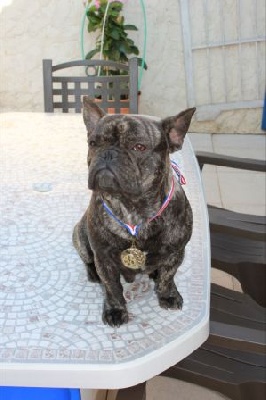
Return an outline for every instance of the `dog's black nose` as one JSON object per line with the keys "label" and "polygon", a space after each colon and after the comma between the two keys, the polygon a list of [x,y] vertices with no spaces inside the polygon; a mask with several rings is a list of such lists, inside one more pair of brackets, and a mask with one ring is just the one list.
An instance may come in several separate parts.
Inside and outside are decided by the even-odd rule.
{"label": "dog's black nose", "polygon": [[113,161],[117,156],[116,151],[114,150],[109,150],[111,149],[107,150],[103,153],[102,158],[107,162]]}
{"label": "dog's black nose", "polygon": [[103,156],[103,157],[105,161],[109,161],[113,160],[113,152],[109,150],[105,152]]}

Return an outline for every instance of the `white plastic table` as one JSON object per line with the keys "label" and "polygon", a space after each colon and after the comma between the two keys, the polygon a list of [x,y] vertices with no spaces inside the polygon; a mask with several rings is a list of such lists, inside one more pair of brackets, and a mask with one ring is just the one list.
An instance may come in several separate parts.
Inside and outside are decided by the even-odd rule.
{"label": "white plastic table", "polygon": [[160,308],[153,287],[153,282],[143,275],[137,276],[135,283],[124,283],[124,292],[130,315],[130,322],[117,329],[104,325],[101,320],[103,297],[101,285],[88,282],[84,265],[73,247],[71,238],[73,227],[82,215],[88,204],[90,194],[87,188],[87,138],[81,115],[30,113],[2,113],[0,117],[0,175],[0,228],[0,385],[110,389],[128,387],[147,380],[160,373],[187,356],[197,348],[207,339],[209,331],[210,261],[208,221],[200,174],[188,137],[182,151],[174,154],[173,159],[177,161],[187,180],[185,190],[193,208],[194,220],[193,236],[186,249],[185,259],[176,276],[177,287],[184,299],[183,311],[168,311]]}

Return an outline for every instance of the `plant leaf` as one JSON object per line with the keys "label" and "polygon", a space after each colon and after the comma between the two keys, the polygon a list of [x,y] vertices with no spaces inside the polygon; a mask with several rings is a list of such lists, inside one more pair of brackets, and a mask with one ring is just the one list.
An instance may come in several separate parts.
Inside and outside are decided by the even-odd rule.
{"label": "plant leaf", "polygon": [[136,55],[139,55],[139,51],[137,47],[134,45],[132,46],[130,46],[130,52]]}
{"label": "plant leaf", "polygon": [[119,40],[120,38],[120,34],[118,30],[113,30],[111,33],[111,37],[115,40]]}
{"label": "plant leaf", "polygon": [[97,48],[95,49],[94,49],[88,52],[85,58],[88,59],[94,58],[92,57],[95,56],[98,52],[99,54],[99,49]]}
{"label": "plant leaf", "polygon": [[[141,58],[137,58],[138,64],[138,66],[142,66],[142,63],[143,59]],[[148,68],[148,67],[145,61],[144,60],[144,65],[143,66],[146,71]]]}
{"label": "plant leaf", "polygon": [[138,31],[138,28],[134,25],[124,25],[124,29],[127,30],[134,31]]}

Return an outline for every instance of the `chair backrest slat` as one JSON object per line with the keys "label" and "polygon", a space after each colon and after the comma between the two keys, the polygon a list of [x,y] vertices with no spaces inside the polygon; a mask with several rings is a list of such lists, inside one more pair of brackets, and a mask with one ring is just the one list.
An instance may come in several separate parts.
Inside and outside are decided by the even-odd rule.
{"label": "chair backrest slat", "polygon": [[[77,113],[81,112],[82,108],[82,97],[86,95],[98,102],[100,107],[110,113],[120,113],[122,109],[129,108],[129,113],[138,114],[138,65],[137,58],[131,58],[128,65],[111,61],[99,60],[80,60],[68,62],[57,65],[52,65],[52,60],[43,60],[44,107],[46,112],[54,112],[55,109],[61,109],[61,111],[66,112],[73,110]],[[101,75],[101,71],[106,68],[111,71],[111,75]],[[75,67],[77,73],[72,75],[72,71]],[[71,72],[67,69],[71,67]]]}

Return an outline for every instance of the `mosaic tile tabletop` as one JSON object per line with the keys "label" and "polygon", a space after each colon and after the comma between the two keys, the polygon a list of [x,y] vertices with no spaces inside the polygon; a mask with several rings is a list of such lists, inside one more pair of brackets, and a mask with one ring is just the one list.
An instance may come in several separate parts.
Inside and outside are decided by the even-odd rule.
{"label": "mosaic tile tabletop", "polygon": [[193,208],[194,220],[193,236],[186,250],[186,257],[176,276],[177,286],[184,299],[183,311],[168,311],[160,308],[153,287],[153,282],[143,275],[137,276],[134,283],[124,283],[124,293],[130,315],[130,322],[116,329],[103,324],[101,319],[103,298],[101,285],[87,282],[85,267],[72,245],[71,237],[73,228],[87,207],[90,195],[87,188],[87,167],[86,163],[87,149],[86,134],[81,115],[54,115],[34,113],[1,113],[0,150],[1,165],[0,174],[0,211],[1,215],[0,248],[0,361],[3,369],[6,365],[47,364],[61,364],[86,365],[111,365],[139,360],[155,353],[171,342],[176,350],[175,362],[179,361],[178,346],[183,346],[190,332],[195,332],[195,340],[187,352],[192,352],[204,339],[197,340],[196,333],[208,325],[209,307],[209,259],[208,222],[199,173],[187,139],[182,151],[173,156],[186,176],[187,183],[185,190]]}

